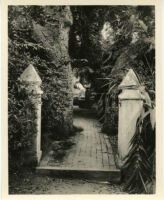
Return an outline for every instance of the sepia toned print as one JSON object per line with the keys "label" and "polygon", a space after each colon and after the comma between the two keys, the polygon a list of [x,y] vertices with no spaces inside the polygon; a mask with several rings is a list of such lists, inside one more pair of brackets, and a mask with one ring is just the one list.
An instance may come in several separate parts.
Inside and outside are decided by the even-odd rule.
{"label": "sepia toned print", "polygon": [[157,193],[156,180],[157,165],[156,160],[156,97],[156,46],[155,42],[156,32],[156,11],[154,5],[8,5],[8,195],[13,195],[74,194],[100,194],[121,195],[140,194],[153,195]]}

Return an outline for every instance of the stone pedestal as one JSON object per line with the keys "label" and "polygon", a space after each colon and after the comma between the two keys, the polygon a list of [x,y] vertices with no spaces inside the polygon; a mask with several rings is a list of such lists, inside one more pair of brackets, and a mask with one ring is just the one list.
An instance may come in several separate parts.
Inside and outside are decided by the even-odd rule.
{"label": "stone pedestal", "polygon": [[34,113],[36,118],[34,122],[34,123],[36,127],[36,134],[35,134],[28,139],[31,140],[32,146],[30,150],[27,150],[26,154],[28,155],[28,163],[26,164],[34,163],[38,164],[40,161],[42,155],[41,146],[41,94],[43,93],[40,87],[42,82],[34,67],[31,65],[29,65],[25,70],[20,77],[20,79],[23,89],[24,87],[26,91],[32,104],[34,105]]}
{"label": "stone pedestal", "polygon": [[130,142],[132,138],[135,133],[136,127],[136,123],[138,118],[141,114],[143,110],[143,103],[144,97],[141,92],[139,88],[140,88],[140,84],[133,70],[131,68],[119,86],[120,89],[122,89],[122,93],[118,96],[119,100],[119,113],[118,134],[118,146],[119,158],[120,168],[126,160],[126,156],[127,156],[130,150]]}

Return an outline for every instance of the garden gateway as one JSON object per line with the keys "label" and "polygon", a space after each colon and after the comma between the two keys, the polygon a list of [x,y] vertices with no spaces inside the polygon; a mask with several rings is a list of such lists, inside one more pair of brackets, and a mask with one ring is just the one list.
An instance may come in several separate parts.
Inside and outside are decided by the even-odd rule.
{"label": "garden gateway", "polygon": [[[145,193],[151,193],[155,180],[155,61],[154,34],[154,6],[9,6],[9,125],[9,168],[24,166],[29,166],[36,169],[36,173],[41,174],[55,175],[57,177],[64,177],[92,179],[117,183],[122,180],[122,173],[127,179],[126,189],[130,192]],[[130,175],[137,180],[140,185],[129,179]]]}

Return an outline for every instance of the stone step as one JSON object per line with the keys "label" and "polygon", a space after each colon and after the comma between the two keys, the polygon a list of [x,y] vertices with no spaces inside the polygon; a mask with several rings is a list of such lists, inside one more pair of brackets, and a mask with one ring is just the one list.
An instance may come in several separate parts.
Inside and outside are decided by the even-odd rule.
{"label": "stone step", "polygon": [[90,180],[103,181],[107,181],[111,182],[116,183],[120,182],[121,178],[121,173],[119,169],[114,168],[114,167],[108,170],[93,169],[83,168],[71,168],[67,167],[63,168],[59,167],[43,166],[39,166],[37,167],[36,168],[36,173],[40,174],[49,175],[62,178],[68,178],[83,179]]}

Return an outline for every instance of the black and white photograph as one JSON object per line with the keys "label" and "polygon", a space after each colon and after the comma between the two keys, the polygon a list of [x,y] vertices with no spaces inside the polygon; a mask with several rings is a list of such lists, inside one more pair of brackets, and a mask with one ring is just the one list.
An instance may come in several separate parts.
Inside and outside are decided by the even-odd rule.
{"label": "black and white photograph", "polygon": [[8,195],[39,195],[98,194],[117,195],[144,194],[149,195],[156,194],[156,171],[158,164],[156,160],[156,75],[156,42],[156,10],[155,5],[103,5],[23,5],[23,0],[21,5],[7,5],[7,26],[8,32],[6,36],[8,41],[7,75],[8,99],[8,128],[7,132],[8,144]]}

